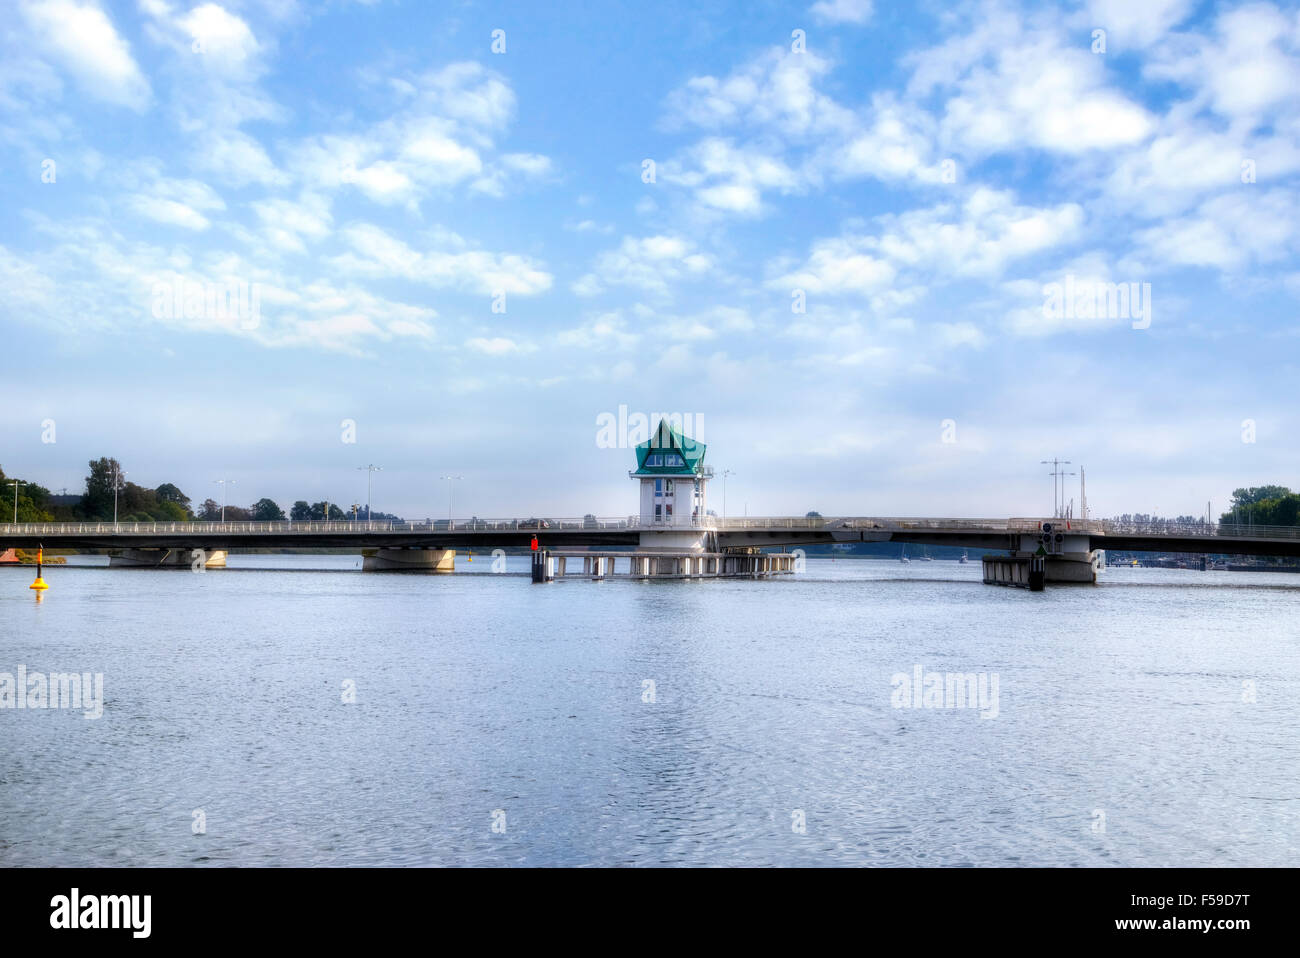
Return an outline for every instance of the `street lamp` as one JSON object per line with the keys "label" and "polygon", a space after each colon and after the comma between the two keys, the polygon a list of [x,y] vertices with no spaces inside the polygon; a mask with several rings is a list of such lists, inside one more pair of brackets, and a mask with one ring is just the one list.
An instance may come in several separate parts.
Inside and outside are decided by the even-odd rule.
{"label": "street lamp", "polygon": [[463,476],[457,475],[445,475],[438,478],[448,481],[449,487],[449,525],[453,517],[454,489],[453,481],[465,478]]}
{"label": "street lamp", "polygon": [[376,466],[372,464],[365,465],[367,466],[358,467],[358,470],[366,470],[368,474],[367,514],[368,523],[371,519],[371,498],[373,473],[377,471],[382,471],[381,467]]}
{"label": "street lamp", "polygon": [[1071,464],[1070,461],[1064,461],[1057,459],[1040,461],[1040,464],[1051,464],[1055,468],[1049,474],[1053,476],[1054,484],[1053,518],[1060,518],[1062,512],[1064,484],[1064,477],[1076,475],[1073,473],[1061,472],[1059,466]]}
{"label": "street lamp", "polygon": [[221,517],[220,521],[224,523],[224,516],[226,505],[226,488],[227,484],[234,484],[236,481],[232,479],[218,479],[213,482],[222,486],[222,500]]}
{"label": "street lamp", "polygon": [[721,474],[721,477],[723,481],[723,513],[722,517],[725,519],[727,514],[726,505],[726,481],[728,476],[735,473],[729,469],[724,469]]}
{"label": "street lamp", "polygon": [[14,487],[14,517],[13,522],[17,524],[17,506],[18,488],[21,484],[25,484],[25,482],[16,480],[12,480],[11,483]]}
{"label": "street lamp", "polygon": [[119,468],[115,467],[114,474],[114,524],[116,528],[118,521],[118,490],[121,483],[121,477],[127,473],[121,472]]}

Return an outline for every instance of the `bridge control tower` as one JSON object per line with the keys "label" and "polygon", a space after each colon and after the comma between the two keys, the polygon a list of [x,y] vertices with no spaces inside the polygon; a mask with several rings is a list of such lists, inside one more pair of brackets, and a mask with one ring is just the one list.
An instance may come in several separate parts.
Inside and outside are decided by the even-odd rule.
{"label": "bridge control tower", "polygon": [[[639,481],[639,518],[641,523],[663,531],[649,534],[658,546],[696,550],[704,548],[706,537],[699,533],[712,529],[714,524],[707,512],[707,483],[713,476],[713,469],[704,463],[707,445],[683,434],[666,418],[660,420],[651,438],[636,446],[637,468],[628,474]],[[680,530],[684,535],[668,537],[662,534]]]}

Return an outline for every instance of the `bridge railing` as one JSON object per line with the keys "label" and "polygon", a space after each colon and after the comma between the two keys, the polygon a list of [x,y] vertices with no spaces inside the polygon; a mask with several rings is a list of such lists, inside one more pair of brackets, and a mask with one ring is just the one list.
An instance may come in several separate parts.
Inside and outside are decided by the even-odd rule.
{"label": "bridge railing", "polygon": [[878,517],[723,517],[709,516],[656,521],[635,516],[601,517],[589,515],[581,517],[478,518],[411,521],[391,520],[324,520],[141,522],[82,521],[25,523],[0,523],[0,541],[7,536],[49,536],[53,540],[65,536],[300,535],[364,536],[373,533],[409,533],[537,531],[669,531],[681,529],[714,530],[725,532],[782,531],[916,532],[921,531],[1028,534],[1038,532],[1046,521],[1052,523],[1056,531],[1079,534],[1190,537],[1213,536],[1239,538],[1300,539],[1300,527],[1159,520],[1109,519]]}
{"label": "bridge railing", "polygon": [[587,516],[579,518],[532,518],[401,521],[397,520],[342,520],[212,521],[200,520],[185,522],[79,522],[0,523],[0,536],[63,535],[206,535],[289,534],[318,535],[327,534],[412,533],[458,531],[484,531],[591,530],[641,528],[636,517],[605,518]]}
{"label": "bridge railing", "polygon": [[1240,538],[1300,539],[1300,527],[1290,526],[1262,525],[1247,523],[1221,523],[1200,521],[1182,522],[1161,519],[1147,520],[1121,519],[1107,519],[1105,523],[1105,531],[1112,534],[1161,535],[1176,537],[1214,536]]}

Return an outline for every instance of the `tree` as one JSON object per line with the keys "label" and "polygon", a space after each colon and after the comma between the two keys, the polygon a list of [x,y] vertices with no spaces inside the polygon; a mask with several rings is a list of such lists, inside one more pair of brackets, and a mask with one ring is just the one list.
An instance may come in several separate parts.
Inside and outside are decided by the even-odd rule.
{"label": "tree", "polygon": [[164,483],[155,490],[156,499],[160,502],[169,502],[179,504],[188,514],[190,507],[191,501],[178,487],[170,483]]}
{"label": "tree", "polygon": [[115,489],[120,493],[124,486],[121,467],[116,459],[103,457],[89,462],[90,475],[85,478],[86,486],[81,500],[80,511],[87,519],[112,519],[114,512],[114,495]]}
{"label": "tree", "polygon": [[[19,481],[23,483],[17,488],[17,522],[38,522],[51,521],[53,517],[49,505],[49,491],[37,483]],[[6,476],[0,467],[0,521],[7,522],[14,518],[14,488],[9,484],[15,480]]]}
{"label": "tree", "polygon": [[159,521],[176,522],[190,521],[191,513],[177,502],[168,500],[159,502],[154,510],[151,510],[151,514],[154,519]]}
{"label": "tree", "polygon": [[1220,522],[1259,525],[1300,526],[1300,496],[1283,486],[1269,485],[1234,490],[1231,509],[1221,516]]}
{"label": "tree", "polygon": [[285,513],[275,502],[267,498],[262,498],[251,507],[251,518],[256,521],[275,521],[285,519]]}
{"label": "tree", "polygon": [[806,513],[806,518],[822,518],[822,516],[819,512],[815,511],[810,511]]}
{"label": "tree", "polygon": [[221,518],[221,504],[208,497],[202,504],[197,515],[200,520],[207,521],[219,521]]}
{"label": "tree", "polygon": [[295,521],[305,521],[312,518],[312,508],[309,503],[304,500],[298,500],[292,506],[290,512],[290,518]]}
{"label": "tree", "polygon": [[332,503],[328,504],[328,517],[325,511],[326,507],[326,503],[322,501],[311,505],[311,513],[310,518],[314,520],[318,520],[327,518],[332,520],[339,519],[346,519],[346,516],[338,506]]}
{"label": "tree", "polygon": [[1259,487],[1239,488],[1233,491],[1232,506],[1244,508],[1268,500],[1278,499],[1292,493],[1289,488],[1277,485],[1268,485]]}
{"label": "tree", "polygon": [[145,514],[147,522],[149,514],[157,505],[157,500],[153,490],[128,481],[122,485],[119,495],[119,514]]}

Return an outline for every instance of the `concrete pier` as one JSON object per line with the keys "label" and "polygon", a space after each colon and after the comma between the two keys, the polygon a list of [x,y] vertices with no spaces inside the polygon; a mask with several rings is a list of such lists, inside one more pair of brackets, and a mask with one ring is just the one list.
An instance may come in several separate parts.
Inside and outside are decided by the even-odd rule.
{"label": "concrete pier", "polygon": [[1046,566],[1047,560],[1045,556],[1016,555],[1007,556],[987,555],[982,558],[983,568],[983,582],[987,584],[1023,588],[1033,591],[1043,591],[1046,579]]}
{"label": "concrete pier", "polygon": [[[752,549],[734,553],[625,552],[613,553],[569,552],[562,553],[540,550],[532,553],[532,582],[539,583],[568,578],[583,578],[595,580],[618,578],[645,580],[665,579],[752,578],[795,573],[796,556],[792,553],[762,553]],[[569,571],[569,560],[582,559],[581,574]]]}
{"label": "concrete pier", "polygon": [[418,548],[409,549],[371,549],[363,550],[363,571],[398,571],[448,573],[454,572],[455,550],[435,548],[426,549]]}
{"label": "concrete pier", "polygon": [[204,569],[217,569],[226,568],[228,552],[224,550],[204,550],[177,548],[173,549],[126,549],[110,554],[109,561],[109,568],[195,568],[197,563],[201,563]]}

